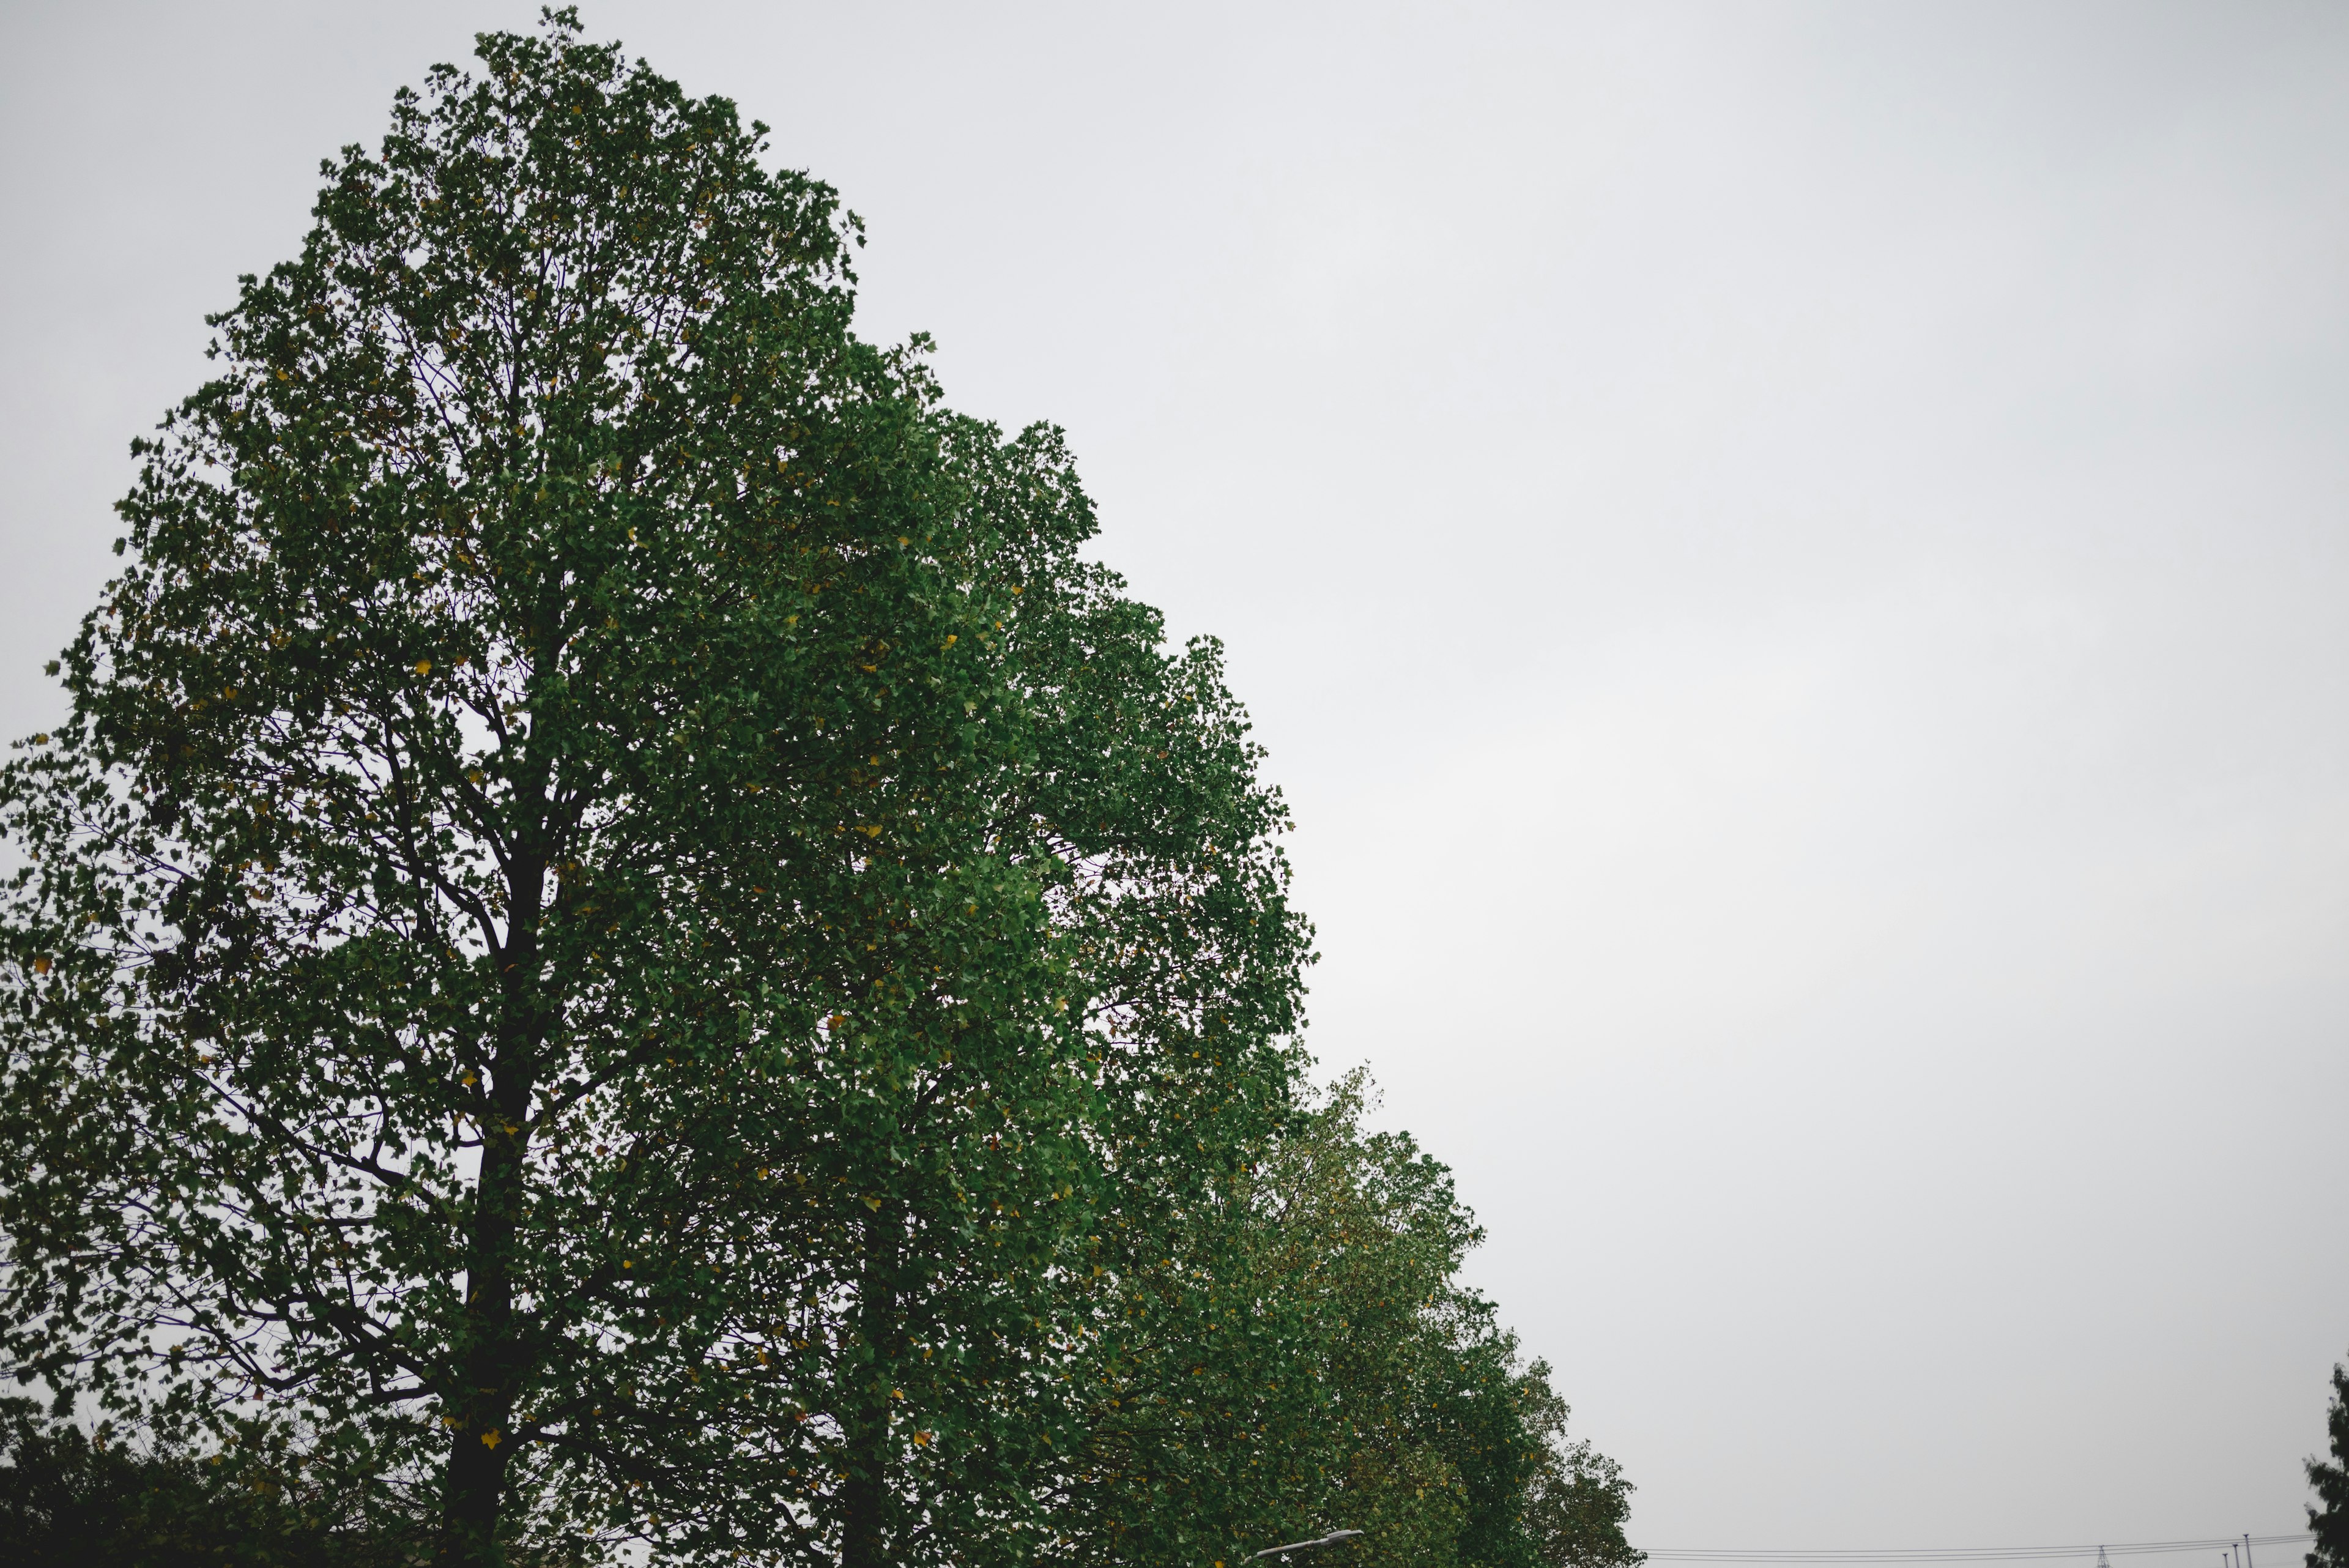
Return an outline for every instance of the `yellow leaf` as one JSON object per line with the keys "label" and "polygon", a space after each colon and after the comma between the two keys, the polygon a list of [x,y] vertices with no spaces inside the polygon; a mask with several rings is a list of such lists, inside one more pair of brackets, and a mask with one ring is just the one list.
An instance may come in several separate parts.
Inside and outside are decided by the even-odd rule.
{"label": "yellow leaf", "polygon": [[481,1441],[485,1446],[493,1449],[498,1444],[500,1440],[500,1434],[493,1429],[482,1435]]}
{"label": "yellow leaf", "polygon": [[419,660],[415,667],[416,673],[419,676],[429,676],[432,668],[431,661],[428,659]]}

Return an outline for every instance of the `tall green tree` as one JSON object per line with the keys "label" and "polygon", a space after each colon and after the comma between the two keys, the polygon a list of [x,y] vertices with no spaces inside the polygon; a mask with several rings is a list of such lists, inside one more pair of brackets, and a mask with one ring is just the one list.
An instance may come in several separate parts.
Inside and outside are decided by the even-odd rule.
{"label": "tall green tree", "polygon": [[2305,1473],[2318,1501],[2307,1509],[2309,1527],[2315,1540],[2306,1556],[2307,1568],[2349,1568],[2349,1369],[2336,1363],[2331,1373],[2332,1396],[2327,1413],[2329,1459],[2312,1458],[2305,1461]]}
{"label": "tall green tree", "polygon": [[71,712],[0,774],[0,822],[16,855],[0,924],[0,1138],[17,1158],[0,1201],[7,1259],[0,1350],[57,1395],[291,1451],[362,1513],[432,1516],[440,1560],[479,1564],[645,1538],[666,1552],[849,1564],[1029,1562],[1050,1536],[1049,1474],[1085,1441],[1104,1257],[1149,1257],[1287,1114],[1306,928],[1286,904],[1283,823],[1210,643],[1168,652],[1159,618],[1079,555],[1094,518],[1056,431],[1000,432],[946,410],[919,352],[872,348],[852,333],[854,222],[822,183],[763,167],[763,129],[677,88],[554,12],[538,36],[483,35],[476,72],[444,67],[397,99],[387,138],[330,161],[307,243],[216,318],[219,372],[141,442],[119,575],[61,660]]}

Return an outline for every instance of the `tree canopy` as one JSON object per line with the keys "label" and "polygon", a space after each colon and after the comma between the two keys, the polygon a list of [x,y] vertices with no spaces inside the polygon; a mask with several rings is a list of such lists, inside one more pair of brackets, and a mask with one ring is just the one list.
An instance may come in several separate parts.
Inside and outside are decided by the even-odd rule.
{"label": "tree canopy", "polygon": [[1473,1231],[1437,1167],[1301,1098],[1300,1004],[1311,933],[1288,899],[1284,813],[1208,639],[1170,650],[1160,618],[1081,553],[1096,520],[1057,430],[1004,432],[947,409],[916,340],[883,349],[852,331],[857,223],[820,182],[763,167],[765,129],[668,82],[554,12],[537,36],[482,35],[477,71],[443,66],[396,99],[388,134],[329,161],[308,240],[215,318],[218,372],[140,442],[117,576],[58,664],[71,711],[0,773],[0,827],[16,851],[0,919],[0,1136],[19,1156],[0,1199],[7,1266],[0,1347],[56,1404],[181,1435],[283,1495],[328,1499],[347,1540],[426,1531],[447,1563],[585,1560],[626,1539],[671,1557],[841,1564],[1216,1560],[1243,1532],[1357,1502],[1464,1563],[1534,1562],[1544,1519],[1619,1554],[1621,1487],[1603,1460],[1551,1442],[1564,1408],[1450,1275]]}

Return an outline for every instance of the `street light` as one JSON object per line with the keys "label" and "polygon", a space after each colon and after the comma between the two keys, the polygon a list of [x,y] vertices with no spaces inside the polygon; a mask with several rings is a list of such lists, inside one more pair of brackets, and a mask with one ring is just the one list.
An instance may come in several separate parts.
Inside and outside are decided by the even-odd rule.
{"label": "street light", "polygon": [[1361,1536],[1365,1532],[1359,1530],[1340,1530],[1319,1538],[1299,1542],[1264,1550],[1253,1554],[1245,1561],[1253,1562],[1294,1552],[1327,1546]]}

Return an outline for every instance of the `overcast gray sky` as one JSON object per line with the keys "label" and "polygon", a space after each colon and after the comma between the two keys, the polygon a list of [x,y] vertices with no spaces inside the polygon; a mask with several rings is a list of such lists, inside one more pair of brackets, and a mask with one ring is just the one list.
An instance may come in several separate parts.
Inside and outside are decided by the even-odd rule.
{"label": "overcast gray sky", "polygon": [[[1367,1060],[1491,1231],[1473,1270],[1638,1488],[1632,1538],[1647,1547],[1866,1547],[2110,1542],[2296,1530],[2330,1363],[2349,1349],[2349,13],[2342,5],[833,5],[586,4],[589,28],[773,125],[776,157],[833,181],[870,223],[861,320],[874,337],[934,331],[950,399],[1000,421],[1064,424],[1104,514],[1102,550],[1184,633],[1216,632],[1297,815],[1300,898],[1320,924],[1310,1043],[1330,1068]],[[21,734],[57,711],[37,673],[103,581],[129,439],[202,379],[202,314],[299,244],[322,155],[382,130],[392,90],[534,5],[8,4],[1,13],[0,728]]]}

